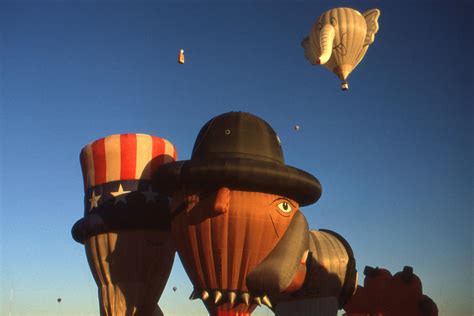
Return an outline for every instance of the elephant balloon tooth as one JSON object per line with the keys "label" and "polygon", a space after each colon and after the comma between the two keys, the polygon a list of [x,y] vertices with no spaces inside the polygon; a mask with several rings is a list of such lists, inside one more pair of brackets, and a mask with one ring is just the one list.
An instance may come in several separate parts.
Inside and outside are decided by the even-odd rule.
{"label": "elephant balloon tooth", "polygon": [[236,299],[237,296],[236,293],[231,291],[231,292],[228,293],[228,300],[231,306],[234,306]]}
{"label": "elephant balloon tooth", "polygon": [[222,297],[222,293],[219,291],[215,291],[214,294],[214,303],[216,304],[220,301]]}
{"label": "elephant balloon tooth", "polygon": [[198,298],[199,295],[197,294],[199,294],[197,290],[193,290],[193,291],[190,296],[189,298],[190,300],[194,300]]}
{"label": "elephant balloon tooth", "polygon": [[245,305],[249,306],[249,303],[250,297],[249,293],[243,293],[241,296],[242,300],[245,304]]}
{"label": "elephant balloon tooth", "polygon": [[261,306],[262,302],[260,297],[256,296],[258,297],[254,297],[254,301],[256,305],[257,304],[259,306]]}
{"label": "elephant balloon tooth", "polygon": [[262,302],[270,308],[272,308],[272,305],[270,300],[267,295],[264,295],[262,298]]}

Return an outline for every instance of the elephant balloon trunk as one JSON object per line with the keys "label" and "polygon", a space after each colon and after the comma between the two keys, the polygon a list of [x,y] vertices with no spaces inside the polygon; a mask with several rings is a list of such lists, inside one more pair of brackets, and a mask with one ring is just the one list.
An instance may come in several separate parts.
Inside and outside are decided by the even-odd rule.
{"label": "elephant balloon trunk", "polygon": [[331,58],[332,50],[332,45],[334,40],[335,34],[335,30],[333,26],[329,24],[325,24],[322,28],[320,32],[319,41],[321,50],[321,54],[318,59],[317,62],[319,64],[324,64]]}
{"label": "elephant balloon trunk", "polygon": [[246,278],[246,283],[249,290],[253,293],[267,293],[272,299],[290,287],[300,265],[302,257],[309,248],[309,228],[305,217],[301,212],[297,212],[283,236],[274,248],[262,262],[249,272]]}

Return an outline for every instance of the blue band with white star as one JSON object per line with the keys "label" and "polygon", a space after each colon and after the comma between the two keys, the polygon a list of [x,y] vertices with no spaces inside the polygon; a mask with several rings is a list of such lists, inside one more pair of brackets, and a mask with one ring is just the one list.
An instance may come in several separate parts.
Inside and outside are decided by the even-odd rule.
{"label": "blue band with white star", "polygon": [[85,192],[84,201],[84,215],[86,215],[97,210],[101,204],[105,203],[113,199],[115,205],[121,203],[126,204],[130,195],[141,194],[144,198],[146,203],[154,203],[165,196],[160,195],[154,188],[150,180],[121,180],[117,181],[109,182],[90,188]]}
{"label": "blue band with white star", "polygon": [[165,231],[170,231],[171,227],[171,218],[169,208],[169,198],[159,194],[154,188],[150,181],[144,180],[123,180],[106,183],[89,189],[85,192],[84,206],[85,204],[84,217],[75,224],[72,229],[72,234],[74,239],[81,243],[89,236],[112,231],[134,229],[155,229]]}

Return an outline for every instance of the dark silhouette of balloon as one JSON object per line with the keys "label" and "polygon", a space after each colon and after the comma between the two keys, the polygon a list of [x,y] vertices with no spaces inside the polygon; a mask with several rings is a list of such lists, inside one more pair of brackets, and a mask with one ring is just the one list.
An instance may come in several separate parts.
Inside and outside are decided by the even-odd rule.
{"label": "dark silhouette of balloon", "polygon": [[175,285],[173,288],[172,288],[175,293],[177,289],[177,288]]}
{"label": "dark silhouette of balloon", "polygon": [[57,298],[57,302],[59,303],[63,300],[61,298]]}

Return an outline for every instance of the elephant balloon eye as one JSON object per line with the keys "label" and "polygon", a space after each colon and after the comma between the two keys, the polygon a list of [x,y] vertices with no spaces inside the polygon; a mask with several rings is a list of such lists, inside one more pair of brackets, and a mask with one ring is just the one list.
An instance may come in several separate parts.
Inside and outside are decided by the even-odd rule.
{"label": "elephant balloon eye", "polygon": [[332,26],[336,26],[337,25],[337,21],[335,17],[331,17],[330,20],[330,22]]}
{"label": "elephant balloon eye", "polygon": [[277,205],[280,210],[286,213],[288,213],[292,211],[292,207],[290,206],[288,202],[282,202]]}

